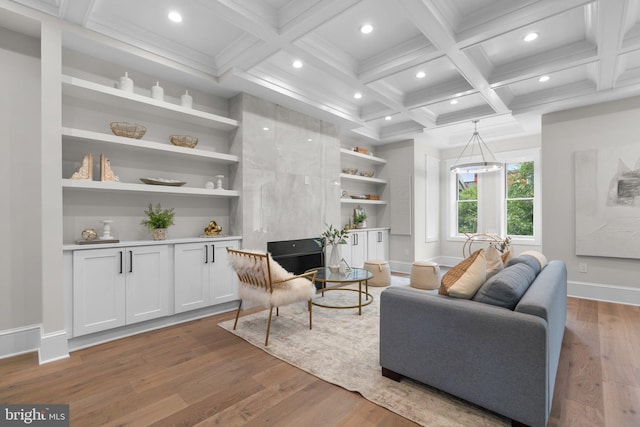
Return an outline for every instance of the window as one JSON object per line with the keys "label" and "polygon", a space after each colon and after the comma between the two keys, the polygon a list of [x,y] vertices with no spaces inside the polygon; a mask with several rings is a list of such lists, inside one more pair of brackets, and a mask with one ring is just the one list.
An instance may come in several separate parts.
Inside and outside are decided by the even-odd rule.
{"label": "window", "polygon": [[506,186],[505,192],[506,196],[505,200],[506,210],[506,234],[510,236],[534,236],[534,161],[527,162],[513,163],[506,163],[506,178],[505,182]]}
{"label": "window", "polygon": [[476,233],[478,229],[478,174],[456,174],[457,188],[457,234],[470,233]]}
{"label": "window", "polygon": [[[526,244],[540,244],[539,239],[540,234],[538,221],[540,217],[539,182],[539,149],[529,149],[516,152],[496,153],[497,160],[505,163],[505,167],[501,172],[480,174],[449,174],[451,189],[449,222],[450,240],[467,239],[464,233],[487,232],[511,237],[513,243]],[[453,159],[447,166],[451,166]]]}

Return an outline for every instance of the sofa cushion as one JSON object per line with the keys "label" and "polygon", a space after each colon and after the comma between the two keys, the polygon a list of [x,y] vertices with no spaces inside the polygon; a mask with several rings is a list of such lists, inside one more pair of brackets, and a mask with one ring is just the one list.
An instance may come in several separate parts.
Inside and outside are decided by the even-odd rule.
{"label": "sofa cushion", "polygon": [[511,265],[489,279],[482,285],[473,298],[472,300],[488,304],[499,306],[513,310],[530,285],[536,279],[536,274],[533,268],[524,262]]}
{"label": "sofa cushion", "polygon": [[452,268],[443,276],[439,290],[439,294],[446,295],[458,298],[471,299],[478,289],[486,281],[486,263],[483,249],[479,249],[470,256]]}
{"label": "sofa cushion", "polygon": [[501,254],[494,246],[490,246],[485,250],[486,270],[487,270],[486,277],[488,279],[500,271],[504,269],[504,263],[502,260]]}
{"label": "sofa cushion", "polygon": [[508,261],[507,266],[508,267],[521,263],[525,264],[533,269],[536,276],[540,273],[541,269],[540,264],[537,259],[531,256],[525,255],[520,255],[520,256],[513,258]]}

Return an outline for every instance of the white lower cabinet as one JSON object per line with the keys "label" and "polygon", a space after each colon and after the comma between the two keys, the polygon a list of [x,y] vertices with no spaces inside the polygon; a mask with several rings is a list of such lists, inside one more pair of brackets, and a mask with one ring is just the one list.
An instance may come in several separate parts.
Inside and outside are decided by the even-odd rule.
{"label": "white lower cabinet", "polygon": [[362,268],[367,257],[367,231],[350,231],[346,244],[343,249],[343,257],[349,266],[355,268]]}
{"label": "white lower cabinet", "polygon": [[74,337],[169,315],[168,298],[170,284],[169,277],[169,259],[167,246],[160,245],[119,248],[79,250],[73,252],[73,329]]}
{"label": "white lower cabinet", "polygon": [[228,266],[226,247],[238,249],[239,245],[238,241],[221,241],[223,242],[189,243],[175,245],[175,267],[174,271],[175,299],[175,313],[183,312],[238,299],[237,279],[233,270]]}
{"label": "white lower cabinet", "polygon": [[387,260],[388,256],[387,250],[388,244],[388,237],[389,233],[388,230],[372,230],[367,232],[367,259],[374,260]]}
{"label": "white lower cabinet", "polygon": [[388,256],[389,230],[371,230],[353,231],[349,231],[347,244],[342,246],[342,255],[349,266],[356,268],[363,268],[364,264],[366,260],[387,260]]}

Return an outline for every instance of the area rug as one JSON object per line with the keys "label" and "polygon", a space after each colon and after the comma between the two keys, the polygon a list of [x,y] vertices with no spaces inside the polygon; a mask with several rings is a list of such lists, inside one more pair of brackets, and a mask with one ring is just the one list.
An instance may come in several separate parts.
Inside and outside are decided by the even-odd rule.
{"label": "area rug", "polygon": [[[324,380],[360,394],[368,400],[417,423],[426,426],[458,427],[479,426],[508,426],[509,421],[488,411],[427,386],[407,379],[397,382],[382,376],[379,364],[379,308],[380,294],[385,288],[368,288],[373,298],[373,303],[364,307],[359,317],[356,309],[333,309],[313,306],[313,330],[308,330],[308,314],[305,304],[295,304],[281,308],[279,318],[274,313],[268,347],[264,347],[268,310],[240,317],[237,329],[233,331],[233,320],[222,322],[220,326],[268,353],[284,361]],[[334,305],[357,305],[357,292],[330,291],[325,293],[323,304]],[[402,286],[402,278],[394,277],[393,286]]]}

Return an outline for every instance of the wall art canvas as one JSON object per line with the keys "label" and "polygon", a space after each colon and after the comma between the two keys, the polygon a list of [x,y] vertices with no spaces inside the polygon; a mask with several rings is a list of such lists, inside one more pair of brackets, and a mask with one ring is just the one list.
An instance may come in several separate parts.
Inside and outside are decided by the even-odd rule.
{"label": "wall art canvas", "polygon": [[580,151],[575,152],[574,161],[575,181],[576,255],[628,258],[640,259],[640,144]]}

